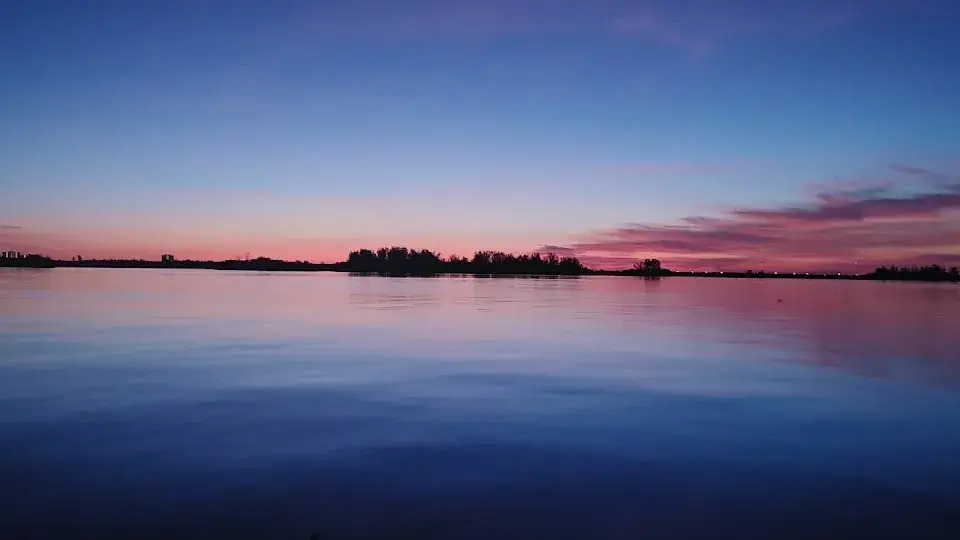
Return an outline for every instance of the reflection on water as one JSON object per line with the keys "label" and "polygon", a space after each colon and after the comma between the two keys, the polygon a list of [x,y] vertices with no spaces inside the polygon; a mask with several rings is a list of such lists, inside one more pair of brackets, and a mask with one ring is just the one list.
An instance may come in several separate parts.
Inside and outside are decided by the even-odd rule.
{"label": "reflection on water", "polygon": [[254,274],[189,271],[56,269],[0,271],[0,486],[14,502],[0,507],[0,520],[15,538],[76,537],[293,538],[489,538],[493,537],[616,538],[960,537],[960,338],[960,287],[951,285],[755,280],[591,278],[567,279],[380,278],[331,274]]}

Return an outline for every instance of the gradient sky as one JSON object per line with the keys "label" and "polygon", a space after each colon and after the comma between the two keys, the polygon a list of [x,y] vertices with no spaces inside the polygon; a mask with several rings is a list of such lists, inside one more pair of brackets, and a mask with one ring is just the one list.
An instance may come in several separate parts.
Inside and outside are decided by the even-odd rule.
{"label": "gradient sky", "polygon": [[0,4],[0,248],[42,252],[58,257],[138,257],[225,258],[245,254],[323,261],[340,260],[350,248],[396,244],[466,255],[479,248],[519,251],[550,249],[605,267],[629,266],[637,257],[658,256],[670,267],[691,269],[846,270],[893,263],[960,264],[960,6],[955,0],[513,0],[206,0],[33,0]]}

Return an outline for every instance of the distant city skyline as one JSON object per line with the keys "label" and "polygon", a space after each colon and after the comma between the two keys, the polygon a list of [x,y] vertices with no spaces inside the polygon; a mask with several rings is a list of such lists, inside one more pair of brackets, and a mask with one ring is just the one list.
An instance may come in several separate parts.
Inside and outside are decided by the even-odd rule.
{"label": "distant city skyline", "polygon": [[0,6],[0,90],[0,246],[58,257],[227,259],[245,255],[334,263],[359,247],[400,245],[468,256],[479,249],[575,255],[590,267],[623,268],[650,256],[677,270],[855,271],[893,264],[960,265],[960,74],[955,51],[960,49],[960,3],[946,0],[827,0],[754,2],[746,0],[460,0],[332,0],[325,2],[221,0],[199,3],[99,1],[97,9],[69,0],[37,0]]}

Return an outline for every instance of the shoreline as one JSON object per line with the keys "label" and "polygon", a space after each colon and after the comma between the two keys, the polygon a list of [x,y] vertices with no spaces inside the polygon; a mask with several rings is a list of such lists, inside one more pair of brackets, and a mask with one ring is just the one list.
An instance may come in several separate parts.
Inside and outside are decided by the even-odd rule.
{"label": "shoreline", "polygon": [[343,263],[320,263],[277,261],[177,261],[172,263],[156,261],[53,261],[30,264],[25,260],[17,264],[6,264],[0,260],[0,268],[50,269],[57,268],[85,268],[195,270],[266,272],[324,272],[386,277],[421,277],[466,276],[488,278],[570,278],[598,276],[636,277],[650,279],[673,277],[707,277],[725,279],[756,279],[864,281],[944,283],[960,283],[958,279],[946,274],[945,278],[934,279],[915,277],[879,276],[875,273],[865,274],[799,273],[789,273],[697,271],[672,271],[666,270],[656,273],[649,273],[633,270],[614,271],[608,270],[592,270],[580,272],[557,272],[553,273],[531,272],[382,272],[359,271]]}

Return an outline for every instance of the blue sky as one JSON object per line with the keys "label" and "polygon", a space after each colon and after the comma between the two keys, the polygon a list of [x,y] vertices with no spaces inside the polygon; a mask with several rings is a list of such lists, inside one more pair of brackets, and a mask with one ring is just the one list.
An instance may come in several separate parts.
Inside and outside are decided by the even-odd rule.
{"label": "blue sky", "polygon": [[[157,250],[214,258],[247,251],[291,258],[337,260],[348,248],[393,243],[466,253],[479,248],[523,250],[562,245],[599,264],[616,265],[650,253],[651,245],[605,241],[625,228],[653,231],[689,227],[688,216],[735,220],[739,209],[779,209],[822,204],[816,193],[848,191],[851,185],[885,185],[888,192],[869,196],[900,199],[952,191],[952,181],[960,170],[960,68],[958,64],[960,7],[941,1],[623,1],[515,0],[268,2],[43,1],[0,4],[0,205],[0,241],[61,256],[78,251],[89,256],[153,256]],[[820,256],[705,246],[702,251],[652,253],[690,268],[727,262],[829,266],[852,254],[825,249]],[[871,251],[870,261],[960,253],[952,241],[958,205],[945,204],[916,224],[918,240],[936,228],[946,241],[920,252]],[[921,218],[884,214],[841,225],[862,227],[877,219],[877,250],[888,220]],[[890,165],[908,164],[942,177],[906,174]]]}

